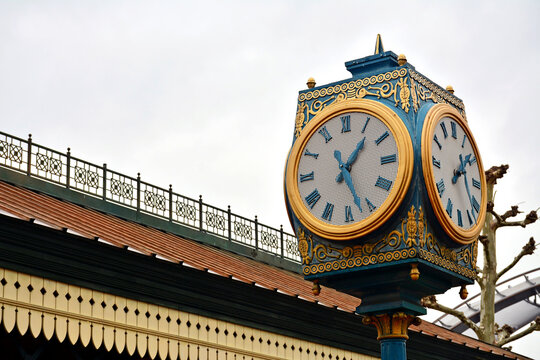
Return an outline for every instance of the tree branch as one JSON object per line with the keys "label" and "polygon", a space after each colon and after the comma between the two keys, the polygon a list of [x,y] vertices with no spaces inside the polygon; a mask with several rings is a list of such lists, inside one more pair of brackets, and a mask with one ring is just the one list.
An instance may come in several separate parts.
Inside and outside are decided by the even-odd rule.
{"label": "tree branch", "polygon": [[505,337],[496,343],[496,345],[500,347],[510,342],[514,341],[531,333],[535,331],[539,331],[540,329],[540,317],[537,317],[534,322],[531,323],[529,327],[521,332],[518,333],[511,336]]}
{"label": "tree branch", "polygon": [[525,244],[519,254],[514,258],[512,262],[496,275],[496,281],[508,271],[516,265],[521,259],[523,257],[527,255],[532,255],[536,249],[536,245],[535,241],[533,237],[531,237],[527,244]]}
{"label": "tree branch", "polygon": [[445,306],[438,303],[435,296],[434,295],[430,296],[427,296],[421,299],[421,305],[428,308],[440,311],[453,316],[457,318],[470,328],[476,333],[479,338],[481,338],[482,332],[479,326],[478,326],[471,320],[462,312]]}
{"label": "tree branch", "polygon": [[485,171],[486,177],[486,181],[489,183],[496,184],[497,180],[498,179],[502,178],[507,171],[509,167],[509,165],[504,165],[504,164],[500,166],[493,166],[489,169]]}
{"label": "tree branch", "polygon": [[502,215],[497,214],[494,210],[492,206],[488,206],[488,210],[495,218],[495,224],[492,225],[496,229],[502,227],[517,226],[524,227],[537,221],[538,217],[536,210],[533,210],[527,214],[525,218],[521,221],[506,221],[509,217],[514,217],[523,212],[518,211],[518,206],[512,206],[510,210],[507,211]]}

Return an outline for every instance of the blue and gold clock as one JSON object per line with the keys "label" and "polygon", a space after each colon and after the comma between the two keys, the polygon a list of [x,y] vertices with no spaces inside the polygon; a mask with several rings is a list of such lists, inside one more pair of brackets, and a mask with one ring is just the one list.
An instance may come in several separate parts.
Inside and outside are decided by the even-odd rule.
{"label": "blue and gold clock", "polygon": [[484,223],[487,206],[485,176],[479,152],[475,141],[467,123],[456,109],[446,104],[436,104],[428,112],[425,119],[422,132],[422,166],[426,190],[435,215],[446,233],[453,240],[461,244],[468,244],[476,240]]}
{"label": "blue and gold clock", "polygon": [[327,107],[313,118],[306,126],[296,140],[290,152],[286,170],[285,186],[289,204],[293,212],[303,226],[313,233],[330,240],[350,240],[366,235],[381,226],[393,215],[400,205],[409,187],[413,171],[413,148],[409,133],[404,123],[394,111],[378,102],[364,99],[353,99],[342,101]]}

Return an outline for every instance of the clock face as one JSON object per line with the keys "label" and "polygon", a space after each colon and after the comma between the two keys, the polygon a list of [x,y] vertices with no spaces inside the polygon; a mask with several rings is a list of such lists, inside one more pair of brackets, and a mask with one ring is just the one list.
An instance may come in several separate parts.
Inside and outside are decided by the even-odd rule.
{"label": "clock face", "polygon": [[468,126],[459,113],[447,105],[437,105],[427,114],[422,140],[424,177],[426,182],[426,188],[436,215],[446,231],[452,238],[460,243],[469,243],[477,237],[485,218],[486,199],[485,176],[477,148]]}
{"label": "clock face", "polygon": [[372,231],[383,223],[397,208],[408,186],[412,172],[412,146],[407,130],[397,115],[381,104],[364,100],[355,100],[338,106],[330,107],[312,120],[304,130],[292,149],[287,170],[287,190],[292,208],[301,222],[312,231],[329,239],[340,240],[350,239]]}

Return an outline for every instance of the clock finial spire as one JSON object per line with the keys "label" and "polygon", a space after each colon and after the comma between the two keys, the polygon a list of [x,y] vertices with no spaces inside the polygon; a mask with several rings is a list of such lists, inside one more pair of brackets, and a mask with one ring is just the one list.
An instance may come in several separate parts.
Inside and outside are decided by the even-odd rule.
{"label": "clock finial spire", "polygon": [[380,54],[384,53],[384,50],[381,35],[379,34],[377,34],[376,42],[375,46],[375,50],[374,54]]}

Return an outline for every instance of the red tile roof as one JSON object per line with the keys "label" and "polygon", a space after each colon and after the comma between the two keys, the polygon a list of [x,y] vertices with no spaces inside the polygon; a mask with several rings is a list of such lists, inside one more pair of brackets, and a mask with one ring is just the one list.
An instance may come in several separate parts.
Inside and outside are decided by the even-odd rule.
{"label": "red tile roof", "polygon": [[[233,279],[280,292],[287,295],[298,297],[305,301],[316,302],[324,306],[334,307],[347,312],[354,312],[361,300],[355,297],[325,287],[317,297],[311,292],[312,283],[303,279],[302,275],[259,262],[254,260],[149,227],[67,202],[36,192],[0,181],[0,214],[10,215],[57,229],[65,229],[87,238],[97,238],[114,246],[127,248],[147,255],[155,255],[160,258]],[[418,326],[411,326],[410,330],[497,354],[513,359],[528,359],[516,354],[448,330],[424,321]]]}

